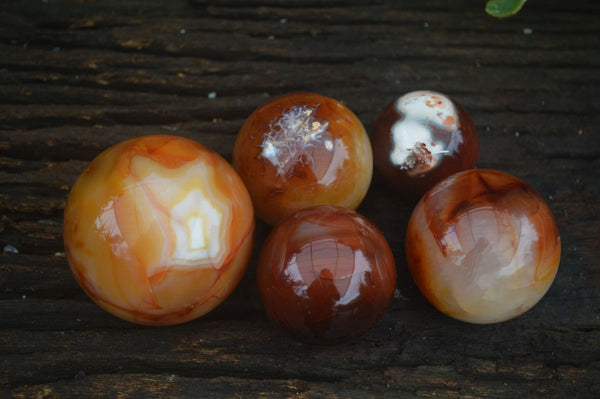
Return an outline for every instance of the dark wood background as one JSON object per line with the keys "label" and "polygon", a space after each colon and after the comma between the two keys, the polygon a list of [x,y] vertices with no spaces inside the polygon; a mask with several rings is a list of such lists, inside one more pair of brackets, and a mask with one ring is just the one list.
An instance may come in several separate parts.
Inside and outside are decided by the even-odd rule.
{"label": "dark wood background", "polygon": [[[599,163],[600,2],[531,0],[517,16],[500,21],[484,14],[484,0],[404,0],[400,1],[334,0],[4,0],[0,1],[0,263],[0,397],[28,398],[101,397],[288,397],[309,398],[389,397],[600,398],[600,192]],[[454,96],[472,116],[479,133],[481,149],[479,167],[503,170],[529,182],[548,202],[557,219],[563,242],[562,262],[554,285],[534,309],[513,321],[487,326],[463,324],[440,314],[425,301],[409,276],[404,258],[404,231],[411,209],[376,174],[370,192],[359,210],[385,233],[397,259],[398,287],[393,305],[381,323],[360,340],[342,346],[318,347],[299,344],[271,326],[262,311],[255,283],[256,255],[237,291],[218,308],[202,319],[175,327],[151,328],[126,323],[102,311],[86,297],[70,274],[61,240],[61,218],[69,188],[90,160],[110,145],[133,136],[159,133],[176,134],[200,141],[230,159],[235,137],[246,116],[272,96],[297,91],[313,91],[336,98],[352,108],[369,130],[379,111],[396,96],[415,89],[433,89]],[[259,223],[257,250],[269,229]]]}

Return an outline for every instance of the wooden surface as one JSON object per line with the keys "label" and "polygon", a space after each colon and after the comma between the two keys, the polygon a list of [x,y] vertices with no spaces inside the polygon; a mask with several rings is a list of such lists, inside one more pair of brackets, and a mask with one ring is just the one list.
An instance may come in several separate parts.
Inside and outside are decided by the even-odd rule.
{"label": "wooden surface", "polygon": [[[600,2],[531,0],[517,16],[501,21],[484,14],[484,1],[240,0],[1,0],[0,5],[0,250],[0,382],[0,397],[30,398],[101,397],[225,397],[307,398],[388,397],[600,398],[600,200],[599,158]],[[360,211],[384,231],[396,256],[398,271],[397,295],[385,319],[362,339],[342,346],[316,347],[299,344],[273,328],[263,314],[255,285],[256,256],[239,288],[219,308],[200,320],[169,328],[150,328],[128,324],[105,313],[84,295],[69,272],[61,241],[61,218],[69,188],[88,162],[106,147],[126,138],[151,133],[178,134],[202,142],[230,159],[236,132],[252,110],[275,95],[302,90],[331,96],[351,107],[369,130],[378,112],[399,93],[426,88],[451,94],[471,114],[479,133],[481,148],[479,166],[507,171],[530,183],[549,203],[561,231],[564,255],[553,287],[535,308],[515,320],[492,326],[467,325],[445,317],[427,304],[411,280],[404,259],[404,231],[411,209],[377,175]],[[258,246],[268,232],[267,226],[258,225]]]}

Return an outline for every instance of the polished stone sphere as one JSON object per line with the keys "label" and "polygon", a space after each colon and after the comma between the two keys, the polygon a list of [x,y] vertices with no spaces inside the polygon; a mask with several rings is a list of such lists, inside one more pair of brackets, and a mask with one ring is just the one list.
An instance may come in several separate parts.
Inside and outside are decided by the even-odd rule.
{"label": "polished stone sphere", "polygon": [[275,224],[287,216],[301,209],[316,205],[329,204],[342,206],[353,209],[357,208],[368,191],[372,175],[372,151],[368,137],[362,124],[352,111],[334,99],[313,93],[297,93],[279,97],[265,104],[252,113],[240,130],[236,140],[233,155],[233,164],[247,186],[253,201],[257,216],[269,224]]}
{"label": "polished stone sphere", "polygon": [[396,271],[393,255],[382,233],[369,221],[353,211],[338,206],[317,206],[296,212],[276,227],[266,241],[260,255],[257,271],[258,288],[266,311],[272,321],[292,336],[304,342],[319,344],[333,344],[345,342],[363,335],[381,318],[391,302],[396,284]]}
{"label": "polished stone sphere", "polygon": [[471,169],[448,177],[428,191],[414,209],[407,228],[406,251],[408,265],[415,281],[423,294],[438,310],[456,319],[473,323],[492,323],[504,321],[520,315],[535,305],[549,289],[557,273],[561,251],[561,243],[554,217],[544,200],[522,181],[508,174],[496,171]]}
{"label": "polished stone sphere", "polygon": [[176,136],[144,136],[121,142],[103,152],[89,164],[72,187],[65,209],[63,230],[65,251],[74,276],[88,296],[110,313],[128,321],[149,325],[167,325],[185,322],[203,315],[221,303],[235,288],[245,271],[252,251],[254,223],[252,203],[244,184],[231,166],[216,153],[193,141]]}
{"label": "polished stone sphere", "polygon": [[431,91],[415,91],[403,95],[384,108],[375,121],[371,138],[373,147],[375,167],[382,176],[399,192],[407,199],[416,201],[430,188],[445,177],[463,170],[476,167],[478,155],[478,139],[474,125],[469,116],[459,104],[444,94]]}

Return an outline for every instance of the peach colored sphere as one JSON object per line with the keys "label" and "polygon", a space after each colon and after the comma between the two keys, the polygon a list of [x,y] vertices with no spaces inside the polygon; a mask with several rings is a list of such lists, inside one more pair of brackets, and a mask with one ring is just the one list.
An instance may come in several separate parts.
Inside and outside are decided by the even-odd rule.
{"label": "peach colored sphere", "polygon": [[352,111],[332,98],[310,93],[299,93],[279,97],[258,108],[246,121],[238,134],[233,153],[233,164],[248,188],[258,216],[269,224],[275,224],[294,212],[311,206],[328,204],[341,206],[353,209],[357,208],[366,194],[372,178],[373,160],[370,141],[362,124]]}
{"label": "peach colored sphere", "polygon": [[553,216],[545,201],[525,183],[508,174],[491,170],[475,170],[458,173],[447,178],[428,191],[417,205],[409,221],[406,240],[407,261],[414,279],[424,296],[440,311],[458,320],[480,324],[500,322],[519,316],[535,305],[549,289],[557,273],[561,251],[560,236]]}
{"label": "peach colored sphere", "polygon": [[213,309],[233,291],[247,268],[253,245],[254,216],[250,197],[241,180],[232,167],[216,153],[193,141],[176,136],[144,136],[122,142],[106,150],[91,162],[72,187],[65,210],[63,231],[65,251],[74,276],[89,297],[111,314],[132,322],[149,325],[169,325],[185,322],[201,316]]}

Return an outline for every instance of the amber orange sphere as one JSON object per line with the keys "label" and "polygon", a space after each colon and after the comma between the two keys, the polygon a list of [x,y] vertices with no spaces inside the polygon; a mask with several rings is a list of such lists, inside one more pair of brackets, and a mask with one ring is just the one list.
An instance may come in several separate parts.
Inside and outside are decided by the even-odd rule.
{"label": "amber orange sphere", "polygon": [[407,199],[416,201],[429,189],[444,178],[453,174],[476,166],[479,148],[475,127],[470,117],[458,103],[442,93],[431,91],[415,91],[403,95],[384,108],[375,121],[372,134],[372,139],[375,167],[382,176]]}
{"label": "amber orange sphere", "polygon": [[122,142],[106,150],[91,162],[72,187],[65,210],[63,228],[65,252],[75,278],[90,298],[113,315],[132,322],[149,325],[167,325],[185,322],[201,316],[214,308],[232,292],[246,270],[253,244],[254,216],[250,197],[241,180],[232,167],[216,153],[191,140],[172,136],[145,136]]}
{"label": "amber orange sphere", "polygon": [[561,248],[559,233],[553,216],[545,201],[525,183],[509,174],[491,170],[468,170],[447,178],[428,191],[415,208],[409,222],[406,240],[406,251],[408,264],[415,281],[423,294],[438,310],[456,319],[473,323],[492,323],[504,321],[520,315],[536,304],[545,294],[554,280],[560,260]]}
{"label": "amber orange sphere", "polygon": [[362,124],[352,111],[332,98],[310,93],[299,93],[279,97],[262,106],[250,115],[239,132],[233,152],[233,165],[246,184],[253,200],[257,216],[270,224],[275,224],[295,211],[315,205],[332,204],[354,209],[360,204],[370,185],[372,174],[372,154],[369,139]]}
{"label": "amber orange sphere", "polygon": [[299,340],[317,344],[332,344],[344,342],[359,337],[371,328],[382,316],[390,304],[395,290],[396,274],[394,258],[385,238],[379,230],[365,218],[353,211],[338,206],[317,206],[297,212],[280,223],[269,236],[261,252],[257,270],[258,288],[267,314],[274,323]]}

